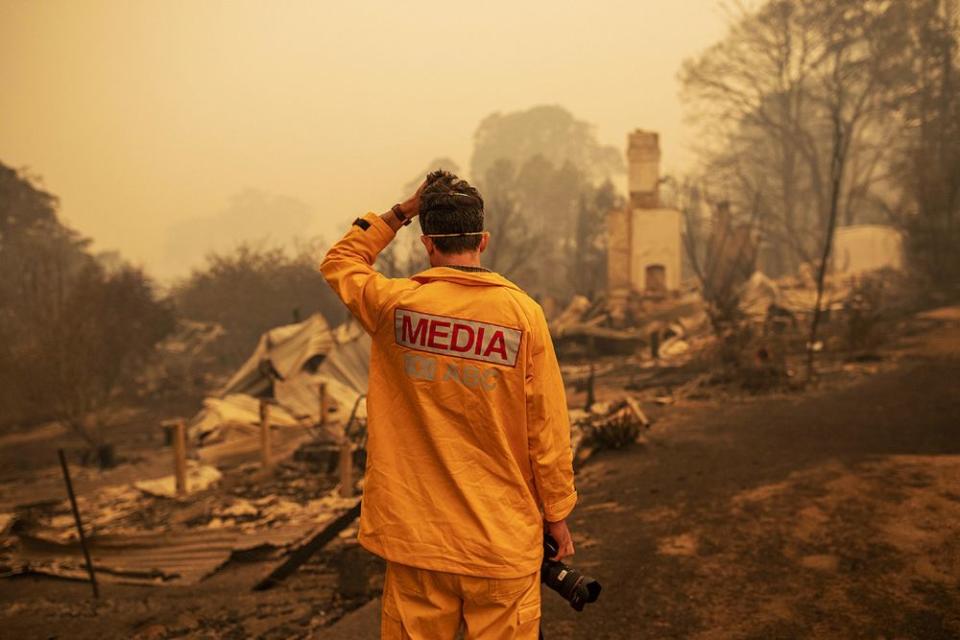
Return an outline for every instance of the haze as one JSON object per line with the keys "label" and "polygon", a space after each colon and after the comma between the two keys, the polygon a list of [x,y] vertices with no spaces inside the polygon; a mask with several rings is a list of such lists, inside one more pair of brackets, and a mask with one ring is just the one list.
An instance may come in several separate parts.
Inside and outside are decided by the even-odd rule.
{"label": "haze", "polygon": [[28,167],[61,202],[61,218],[95,241],[95,249],[119,251],[163,279],[185,274],[208,251],[242,239],[286,242],[291,237],[338,237],[349,220],[368,209],[385,210],[401,196],[401,189],[435,157],[448,156],[467,168],[477,123],[490,112],[522,110],[540,104],[558,104],[597,127],[599,141],[623,148],[628,130],[638,127],[660,131],[666,172],[679,170],[690,158],[675,78],[681,59],[699,52],[724,34],[724,19],[714,0],[557,3],[553,2],[491,2],[464,4],[269,2],[87,2],[0,2],[0,159],[14,167]]}

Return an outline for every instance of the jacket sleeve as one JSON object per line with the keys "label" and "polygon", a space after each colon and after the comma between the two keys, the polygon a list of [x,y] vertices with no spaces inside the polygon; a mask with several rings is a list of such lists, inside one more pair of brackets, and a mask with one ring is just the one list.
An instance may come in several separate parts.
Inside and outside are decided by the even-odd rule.
{"label": "jacket sleeve", "polygon": [[396,282],[382,275],[373,268],[377,256],[394,238],[395,232],[375,213],[368,213],[354,223],[344,237],[330,248],[320,265],[320,269],[326,281],[367,331],[372,334],[376,328],[385,301],[394,289]]}
{"label": "jacket sleeve", "polygon": [[531,331],[531,363],[525,380],[529,449],[534,479],[546,520],[552,522],[564,519],[573,509],[577,500],[577,493],[574,485],[570,436],[570,425],[564,386],[559,366],[542,310],[537,305],[535,323]]}

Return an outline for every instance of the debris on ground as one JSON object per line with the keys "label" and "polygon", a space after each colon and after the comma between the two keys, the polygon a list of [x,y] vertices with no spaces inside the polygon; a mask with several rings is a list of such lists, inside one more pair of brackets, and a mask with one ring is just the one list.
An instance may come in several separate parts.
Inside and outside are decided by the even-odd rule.
{"label": "debris on ground", "polygon": [[[307,443],[339,451],[347,437],[361,438],[365,430],[362,397],[366,389],[369,338],[353,323],[331,331],[320,315],[264,333],[254,353],[217,395],[209,398],[186,430],[189,444],[184,454],[185,487],[178,488],[175,475],[154,475],[80,492],[78,504],[96,573],[101,581],[132,584],[189,585],[212,575],[232,559],[274,559],[301,552],[306,544],[331,539],[356,516],[359,498],[345,497],[333,473],[319,473],[311,460],[295,459],[294,453]],[[0,563],[6,576],[32,573],[84,580],[86,572],[75,524],[66,498],[14,505],[11,512],[2,514],[0,530],[5,534],[0,547]]]}
{"label": "debris on ground", "polygon": [[695,319],[703,318],[703,301],[695,290],[670,296],[631,293],[624,298],[602,295],[592,302],[582,296],[575,296],[568,306],[550,324],[551,333],[562,354],[608,355],[619,354],[632,354],[644,347],[650,347],[655,351],[660,338],[672,322],[683,326],[681,319],[686,319],[691,328],[695,323]]}
{"label": "debris on ground", "polygon": [[619,400],[612,402],[595,403],[587,410],[574,410],[570,412],[575,466],[580,467],[591,455],[600,450],[622,448],[636,442],[644,431],[650,428],[651,422],[642,410],[637,400],[629,394]]}
{"label": "debris on ground", "polygon": [[[191,460],[187,463],[186,483],[188,491],[193,492],[205,491],[221,479],[222,474],[215,466],[197,463]],[[138,481],[133,484],[135,488],[145,493],[158,497],[175,498],[177,494],[175,475],[171,474],[160,478]]]}
{"label": "debris on ground", "polygon": [[[343,498],[330,486],[323,494],[309,492],[300,485],[298,501],[273,495],[258,498],[254,483],[244,484],[242,478],[228,477],[235,487],[230,493],[211,485],[208,489],[174,501],[161,493],[130,487],[108,487],[78,501],[96,572],[103,582],[168,585],[190,584],[209,576],[233,557],[268,559],[298,546],[301,541],[315,537],[325,526],[357,505],[357,498]],[[10,575],[30,573],[81,579],[86,576],[82,554],[67,500],[55,503],[25,506],[11,516],[14,541],[0,552],[0,560]]]}
{"label": "debris on ground", "polygon": [[[236,573],[245,572],[244,588],[273,586],[291,575],[278,594],[312,572],[332,570],[324,600],[327,612],[290,612],[291,627],[314,630],[369,598],[376,571],[353,570],[360,553],[351,537],[360,499],[341,497],[337,470],[349,450],[356,469],[364,464],[366,365],[370,343],[354,324],[331,330],[317,317],[266,332],[251,357],[218,392],[209,396],[194,419],[187,420],[186,491],[177,492],[170,450],[149,451],[108,471],[78,467],[79,505],[98,578],[103,582],[142,585],[189,585],[204,581],[231,580]],[[732,330],[719,330],[696,290],[667,294],[575,299],[551,322],[566,384],[572,387],[570,421],[576,469],[581,470],[593,453],[640,443],[651,422],[685,402],[793,388],[796,354],[804,352],[811,288],[802,278],[774,280],[757,271],[740,288],[738,325]],[[72,515],[56,475],[39,470],[30,482],[54,486],[56,493],[23,499],[19,479],[0,490],[0,570],[6,575],[38,574],[84,580],[86,573]],[[873,280],[861,276],[859,281],[829,281],[818,356],[821,379],[831,381],[879,370],[890,356],[877,350],[875,339],[898,313],[895,300]],[[162,634],[191,635],[195,629],[218,628],[222,620],[164,621]],[[248,636],[260,634],[268,625],[258,613],[241,622]],[[338,547],[339,561],[320,569],[310,560],[331,550]],[[154,621],[145,621],[134,635],[156,633]],[[945,320],[939,311],[917,319],[931,324]],[[269,626],[288,614],[276,607]],[[269,464],[262,458],[264,439],[269,443]]]}
{"label": "debris on ground", "polygon": [[350,322],[331,330],[321,314],[315,314],[305,321],[275,328],[263,334],[254,352],[216,395],[207,398],[201,411],[189,422],[189,437],[197,446],[197,454],[201,460],[224,468],[257,460],[259,448],[262,403],[269,402],[268,420],[272,434],[275,459],[287,459],[306,442],[340,443],[345,425],[352,417],[364,418],[361,398],[365,394],[369,372],[370,339],[358,324]]}

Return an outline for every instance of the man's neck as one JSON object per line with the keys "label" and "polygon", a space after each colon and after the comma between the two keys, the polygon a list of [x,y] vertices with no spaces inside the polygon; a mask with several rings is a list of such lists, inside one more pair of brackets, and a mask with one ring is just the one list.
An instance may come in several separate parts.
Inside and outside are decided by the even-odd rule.
{"label": "man's neck", "polygon": [[448,255],[439,254],[434,257],[434,267],[466,267],[481,268],[479,253],[465,253]]}

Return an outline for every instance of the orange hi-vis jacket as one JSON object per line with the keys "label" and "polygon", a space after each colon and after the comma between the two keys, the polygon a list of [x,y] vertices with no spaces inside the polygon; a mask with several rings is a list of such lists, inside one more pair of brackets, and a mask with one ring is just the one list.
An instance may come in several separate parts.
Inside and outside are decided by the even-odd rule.
{"label": "orange hi-vis jacket", "polygon": [[517,286],[496,273],[464,271],[446,267],[432,268],[410,278],[389,279],[373,269],[375,259],[394,237],[393,229],[372,212],[355,222],[346,235],[329,250],[320,267],[324,277],[372,337],[368,401],[368,454],[358,541],[368,550],[391,561],[424,569],[492,578],[516,578],[537,572],[542,564],[542,520],[557,521],[567,517],[576,503],[568,416],[563,382],[542,309]]}

